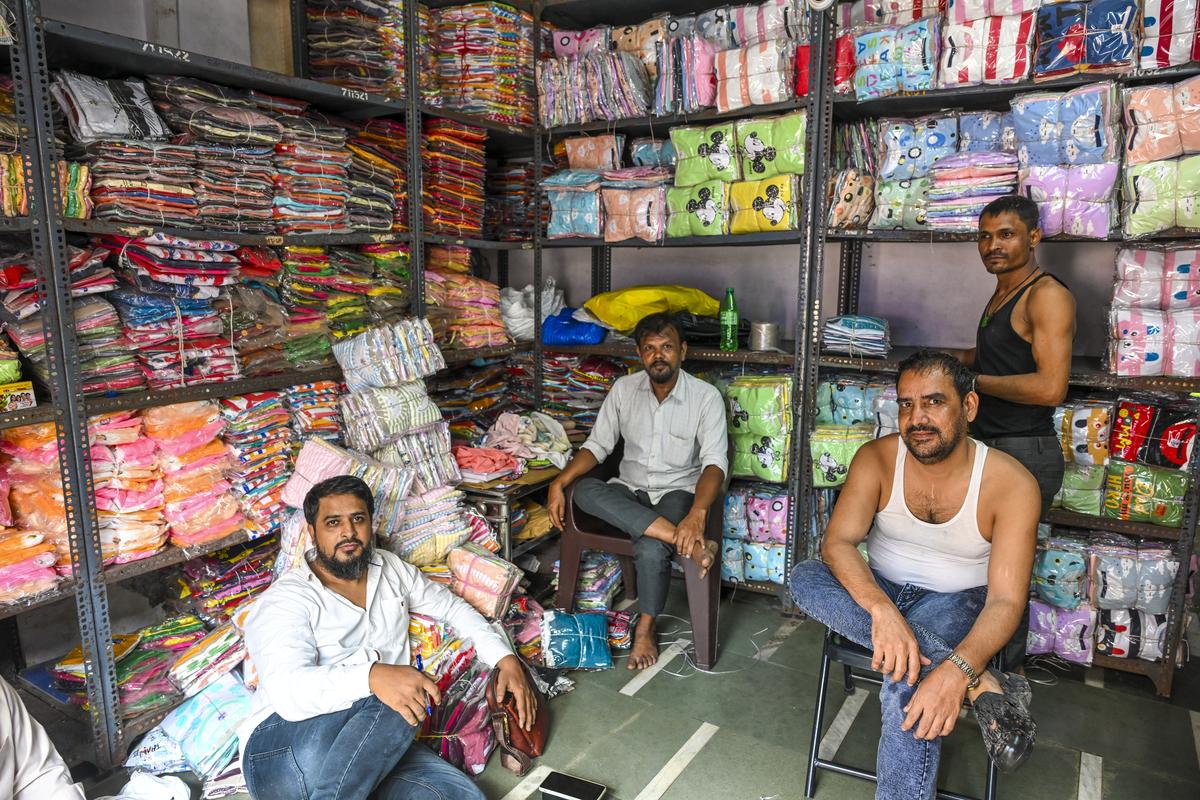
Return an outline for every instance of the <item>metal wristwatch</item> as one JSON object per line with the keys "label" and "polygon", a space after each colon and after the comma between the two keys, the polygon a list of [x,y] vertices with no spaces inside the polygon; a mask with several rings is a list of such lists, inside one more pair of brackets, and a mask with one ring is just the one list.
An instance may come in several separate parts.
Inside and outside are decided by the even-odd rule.
{"label": "metal wristwatch", "polygon": [[946,659],[956,666],[969,678],[969,682],[966,688],[969,691],[974,689],[980,684],[980,677],[968,662],[955,652],[951,652]]}

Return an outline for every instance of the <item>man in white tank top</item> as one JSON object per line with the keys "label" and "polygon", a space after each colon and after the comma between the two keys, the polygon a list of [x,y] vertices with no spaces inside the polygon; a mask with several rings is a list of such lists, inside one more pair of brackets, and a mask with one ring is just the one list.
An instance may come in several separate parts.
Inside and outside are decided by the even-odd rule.
{"label": "man in white tank top", "polygon": [[[988,669],[988,663],[1010,639],[1026,609],[1040,508],[1038,485],[1032,475],[1013,458],[967,437],[967,429],[979,406],[972,373],[949,354],[921,351],[901,363],[897,385],[900,432],[867,444],[856,454],[822,541],[821,558],[796,565],[789,582],[798,608],[843,636],[873,651],[873,666],[885,674],[881,698],[883,722],[877,758],[877,800],[934,799],[941,739],[953,730],[964,698],[972,702],[990,758],[1003,770],[1014,770],[1031,752],[1036,728],[1029,713],[1030,689],[1024,678]],[[870,565],[857,547],[866,539]]]}

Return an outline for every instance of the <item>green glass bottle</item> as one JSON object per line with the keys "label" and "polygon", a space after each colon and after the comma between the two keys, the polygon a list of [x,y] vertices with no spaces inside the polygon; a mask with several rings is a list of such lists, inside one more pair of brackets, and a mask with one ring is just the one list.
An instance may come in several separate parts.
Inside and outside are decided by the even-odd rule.
{"label": "green glass bottle", "polygon": [[740,319],[734,294],[733,288],[728,288],[725,297],[721,304],[719,312],[720,336],[720,344],[719,349],[724,352],[736,352],[738,348],[738,331]]}

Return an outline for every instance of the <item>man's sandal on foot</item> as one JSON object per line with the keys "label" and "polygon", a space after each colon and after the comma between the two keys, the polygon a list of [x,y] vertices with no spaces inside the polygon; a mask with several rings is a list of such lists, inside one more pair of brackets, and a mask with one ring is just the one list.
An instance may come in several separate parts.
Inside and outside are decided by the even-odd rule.
{"label": "man's sandal on foot", "polygon": [[1010,772],[1016,770],[1026,761],[1032,752],[1036,734],[1036,725],[1029,710],[1032,694],[1028,681],[1020,675],[988,670],[1001,684],[1004,693],[987,692],[980,694],[972,704],[989,757],[1001,772]]}

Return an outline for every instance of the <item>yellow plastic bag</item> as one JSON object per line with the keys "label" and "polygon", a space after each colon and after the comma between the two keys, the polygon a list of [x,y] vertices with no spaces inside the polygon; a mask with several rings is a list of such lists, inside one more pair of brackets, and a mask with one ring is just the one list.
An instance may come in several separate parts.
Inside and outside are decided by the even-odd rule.
{"label": "yellow plastic bag", "polygon": [[594,296],[584,304],[586,309],[611,328],[626,334],[632,331],[641,319],[654,313],[687,311],[700,316],[716,317],[719,311],[719,302],[698,289],[674,285],[642,286],[613,291]]}

